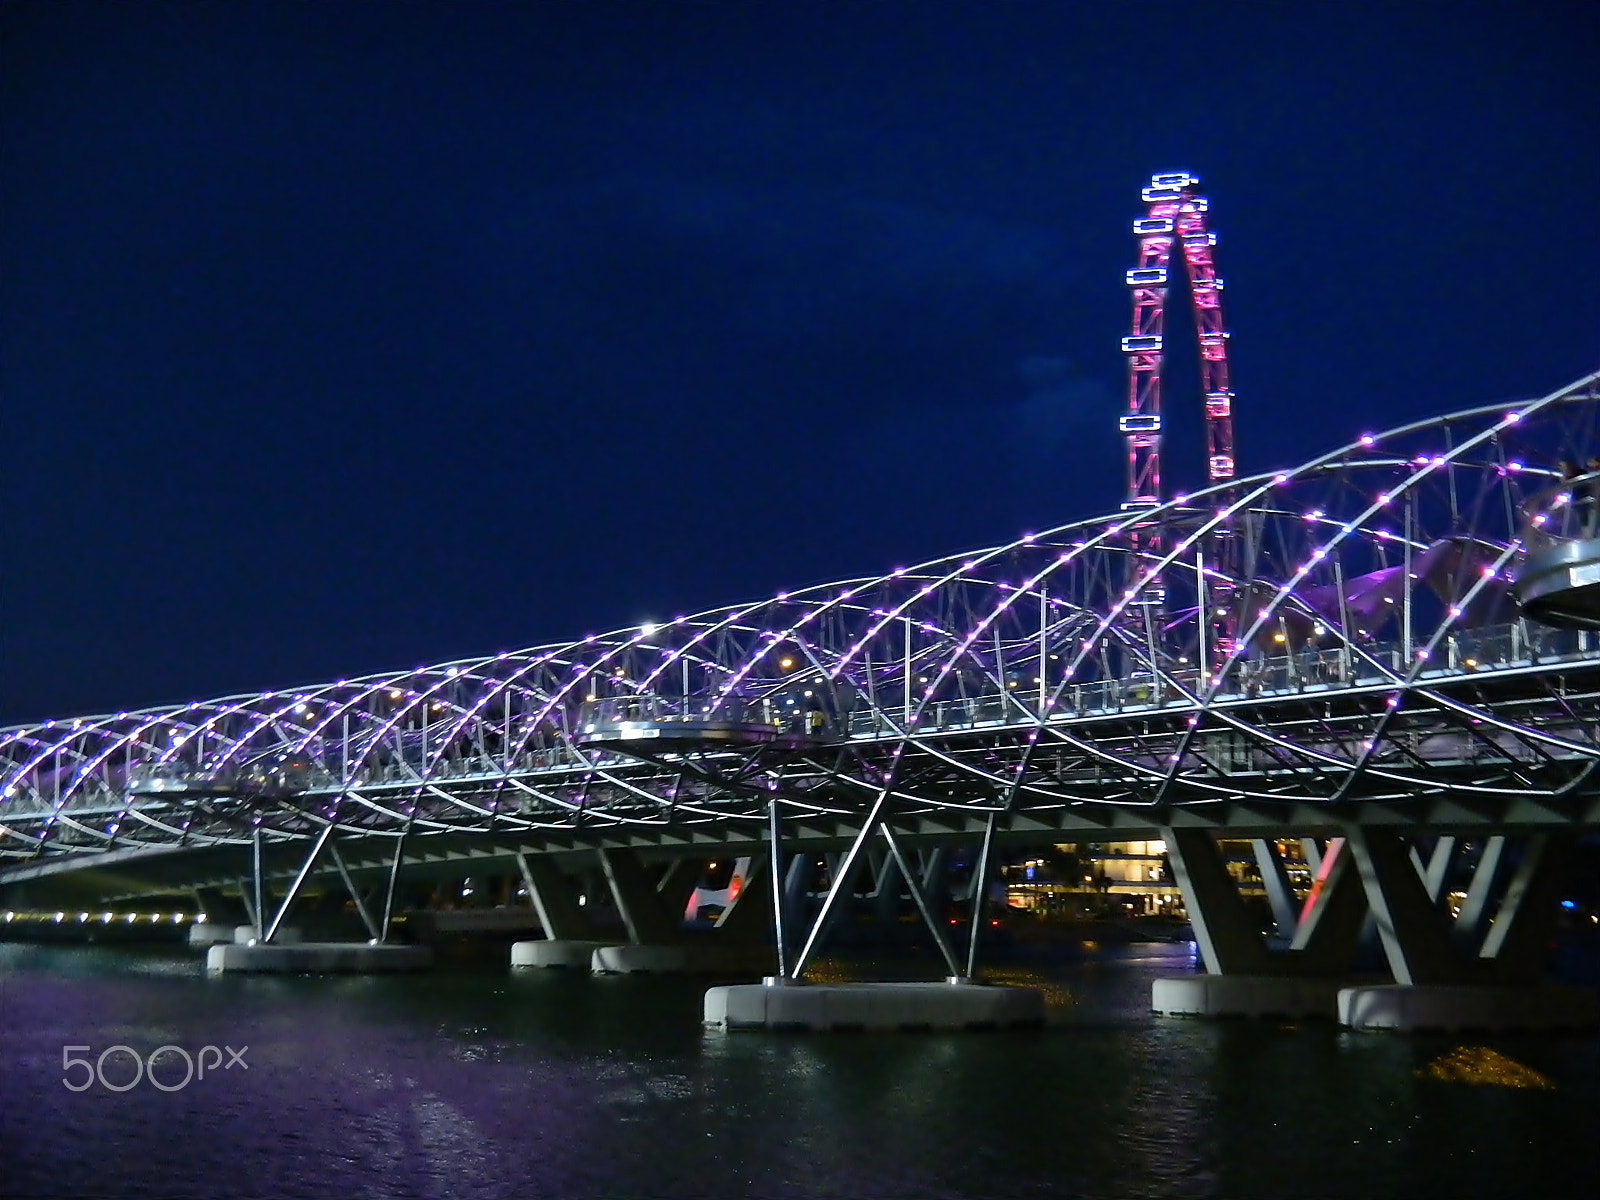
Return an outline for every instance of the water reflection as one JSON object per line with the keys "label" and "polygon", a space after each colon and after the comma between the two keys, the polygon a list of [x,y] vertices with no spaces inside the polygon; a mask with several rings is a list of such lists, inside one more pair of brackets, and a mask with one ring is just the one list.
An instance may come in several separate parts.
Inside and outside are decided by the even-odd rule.
{"label": "water reflection", "polygon": [[[1301,1195],[1504,1194],[1574,1190],[1600,1166],[1600,1152],[1585,1126],[1600,1076],[1596,1039],[1507,1040],[1481,1049],[1549,1079],[1558,1089],[1451,1086],[1428,1069],[1462,1048],[1450,1041],[1342,1034],[1329,1025],[1157,1020],[1149,1015],[1150,980],[1188,967],[1188,948],[1102,949],[1067,962],[1011,964],[1004,977],[1042,981],[1059,995],[1046,1030],[986,1034],[717,1034],[699,1024],[703,981],[453,967],[415,978],[205,978],[184,954],[0,946],[0,1160],[9,1164],[8,1194],[154,1196],[938,1196],[1236,1196]],[[167,1094],[142,1085],[121,1094],[63,1089],[60,1046],[117,1044],[146,1053],[162,1045],[249,1044],[249,1066]],[[883,965],[836,960],[829,970],[882,972]]]}

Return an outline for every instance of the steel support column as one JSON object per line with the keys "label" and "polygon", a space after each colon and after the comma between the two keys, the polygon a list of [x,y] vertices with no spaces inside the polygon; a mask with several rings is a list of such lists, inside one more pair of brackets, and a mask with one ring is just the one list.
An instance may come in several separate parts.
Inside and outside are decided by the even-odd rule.
{"label": "steel support column", "polygon": [[410,831],[410,820],[398,838],[386,885],[384,906],[380,932],[380,941],[384,943],[388,942],[397,883],[407,839]]}
{"label": "steel support column", "polygon": [[1331,839],[1321,859],[1317,880],[1296,926],[1289,950],[1289,958],[1299,973],[1327,975],[1348,971],[1360,938],[1367,913],[1367,903],[1359,871],[1345,840]]}
{"label": "steel support column", "polygon": [[1388,964],[1397,984],[1441,984],[1462,982],[1464,973],[1450,942],[1448,929],[1429,897],[1424,880],[1412,864],[1404,838],[1390,831],[1353,825],[1346,832],[1347,848],[1353,853]]}
{"label": "steel support column", "polygon": [[546,857],[518,851],[516,858],[519,871],[546,940],[595,940],[592,922],[576,901],[575,888]]}
{"label": "steel support column", "polygon": [[1561,890],[1566,886],[1575,840],[1571,834],[1539,834],[1528,836],[1518,864],[1479,953],[1480,959],[1493,960],[1496,977],[1506,983],[1534,983],[1541,976],[1549,936],[1556,917]]}
{"label": "steel support column", "polygon": [[966,978],[976,979],[981,932],[985,920],[989,872],[992,858],[992,845],[998,814],[992,810],[987,816],[983,840],[974,872],[971,895],[969,901],[969,940],[967,949]]}
{"label": "steel support column", "polygon": [[301,867],[261,940],[266,944],[270,944],[294,900],[298,897],[299,892],[326,844],[332,836],[334,825],[330,822],[323,827],[303,862]]}
{"label": "steel support column", "polygon": [[1298,917],[1294,896],[1281,855],[1274,840],[1257,837],[1251,844],[1278,935],[1286,939],[1294,938]]}
{"label": "steel support column", "polygon": [[1223,859],[1216,841],[1205,830],[1168,828],[1163,831],[1171,864],[1207,971],[1212,974],[1262,974],[1270,969],[1268,954]]}
{"label": "steel support column", "polygon": [[844,858],[830,880],[830,886],[794,966],[791,977],[801,979],[811,956],[832,919],[841,897],[847,894],[867,842],[885,813],[890,793],[886,786],[881,790]]}
{"label": "steel support column", "polygon": [[253,830],[252,847],[252,874],[254,889],[254,905],[253,922],[256,937],[260,939],[265,937],[265,918],[266,900],[264,888],[262,854],[262,829],[258,826]]}
{"label": "steel support column", "polygon": [[946,963],[949,979],[961,976],[961,971],[947,937],[931,910],[921,887],[915,882],[898,842],[889,824],[885,820],[879,827],[901,872],[905,876],[912,899]]}
{"label": "steel support column", "polygon": [[771,895],[771,911],[776,961],[776,978],[783,981],[788,979],[788,970],[786,930],[785,882],[783,875],[783,856],[779,802],[775,794],[768,801],[769,847],[769,868]]}
{"label": "steel support column", "polygon": [[1452,937],[1459,953],[1469,956],[1476,955],[1481,947],[1495,903],[1499,898],[1504,866],[1507,860],[1505,835],[1493,835],[1486,839],[1467,888],[1467,893],[1452,928]]}
{"label": "steel support column", "polygon": [[381,931],[368,909],[362,897],[355,887],[346,865],[338,849],[336,841],[329,840],[328,851],[346,889],[351,897],[358,914],[368,932],[370,938],[376,941],[381,941]]}
{"label": "steel support column", "polygon": [[663,912],[660,900],[637,855],[633,851],[601,849],[597,852],[603,874],[632,944],[660,944],[676,940],[679,931]]}

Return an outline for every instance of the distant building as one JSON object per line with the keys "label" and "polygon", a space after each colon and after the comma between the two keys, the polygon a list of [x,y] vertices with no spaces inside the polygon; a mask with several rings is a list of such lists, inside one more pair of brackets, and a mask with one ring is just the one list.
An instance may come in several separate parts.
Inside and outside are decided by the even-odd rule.
{"label": "distant building", "polygon": [[[1167,859],[1167,845],[1161,838],[1135,841],[1057,844],[1049,854],[1037,854],[1004,868],[1008,906],[1063,917],[1122,915],[1184,917],[1183,900]],[[1265,892],[1252,842],[1229,839],[1220,843],[1230,873],[1246,898],[1264,898]],[[1291,886],[1301,898],[1309,889],[1312,876],[1296,839],[1275,842]]]}

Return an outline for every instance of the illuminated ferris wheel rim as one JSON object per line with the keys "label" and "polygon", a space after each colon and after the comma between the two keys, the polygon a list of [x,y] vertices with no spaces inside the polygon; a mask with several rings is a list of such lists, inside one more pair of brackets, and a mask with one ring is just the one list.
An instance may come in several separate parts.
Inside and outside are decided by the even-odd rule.
{"label": "illuminated ferris wheel rim", "polygon": [[1220,298],[1224,283],[1216,273],[1213,251],[1217,236],[1207,225],[1208,199],[1197,192],[1199,177],[1189,172],[1156,173],[1141,194],[1148,213],[1133,222],[1132,230],[1139,239],[1139,263],[1124,274],[1132,300],[1131,332],[1120,343],[1129,365],[1128,404],[1119,424],[1127,449],[1127,492],[1124,508],[1135,509],[1160,504],[1161,394],[1164,319],[1170,270],[1175,244],[1187,275],[1198,337],[1205,418],[1207,481],[1214,484],[1234,478],[1235,466],[1227,343],[1230,336],[1223,323]]}

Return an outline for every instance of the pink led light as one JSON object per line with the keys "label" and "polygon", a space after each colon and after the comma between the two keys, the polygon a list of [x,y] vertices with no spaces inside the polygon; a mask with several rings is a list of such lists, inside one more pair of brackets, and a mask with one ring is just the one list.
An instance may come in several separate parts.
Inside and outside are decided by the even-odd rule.
{"label": "pink led light", "polygon": [[1363,434],[1360,439],[1360,444],[1364,446],[1371,446],[1374,444],[1375,440],[1374,436],[1370,434]]}

